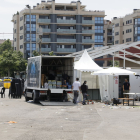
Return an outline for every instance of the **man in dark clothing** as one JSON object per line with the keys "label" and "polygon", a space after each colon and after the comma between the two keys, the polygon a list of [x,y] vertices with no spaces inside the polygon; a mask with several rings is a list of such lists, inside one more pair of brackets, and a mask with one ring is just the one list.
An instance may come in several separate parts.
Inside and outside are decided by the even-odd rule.
{"label": "man in dark clothing", "polygon": [[85,102],[85,101],[87,98],[87,94],[88,86],[85,84],[88,82],[84,81],[83,85],[81,87],[82,92],[83,96],[83,105],[87,104]]}
{"label": "man in dark clothing", "polygon": [[[123,93],[129,93],[130,89],[130,84],[126,78],[125,81],[123,84]],[[124,95],[124,97],[128,97],[128,95]]]}

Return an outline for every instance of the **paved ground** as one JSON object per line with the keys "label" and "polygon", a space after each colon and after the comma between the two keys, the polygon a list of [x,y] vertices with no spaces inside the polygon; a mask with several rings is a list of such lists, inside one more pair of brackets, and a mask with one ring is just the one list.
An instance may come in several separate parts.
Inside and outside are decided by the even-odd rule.
{"label": "paved ground", "polygon": [[[96,103],[93,105],[88,105],[84,106],[80,104],[77,106],[41,106],[40,104],[26,103],[23,98],[21,99],[9,99],[6,93],[6,98],[0,99],[0,140],[119,140],[132,140],[139,139],[140,135],[139,131],[140,127],[140,109],[138,106],[135,108],[124,107],[120,106],[121,107],[116,107],[106,106],[101,103]],[[13,121],[18,122],[15,124],[9,124],[8,121]]]}

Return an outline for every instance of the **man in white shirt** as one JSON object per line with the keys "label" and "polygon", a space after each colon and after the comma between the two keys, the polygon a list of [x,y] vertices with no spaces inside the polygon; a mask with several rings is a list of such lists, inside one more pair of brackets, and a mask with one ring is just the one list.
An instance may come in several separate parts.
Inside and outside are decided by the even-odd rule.
{"label": "man in white shirt", "polygon": [[74,97],[73,102],[75,104],[77,104],[77,99],[79,94],[78,94],[80,89],[81,92],[81,85],[79,81],[79,78],[76,78],[76,80],[73,84],[72,89],[74,93]]}

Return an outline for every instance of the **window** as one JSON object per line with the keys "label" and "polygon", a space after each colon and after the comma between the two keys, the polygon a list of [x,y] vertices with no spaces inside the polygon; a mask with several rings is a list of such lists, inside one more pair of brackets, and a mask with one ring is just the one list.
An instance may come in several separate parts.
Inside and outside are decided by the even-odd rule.
{"label": "window", "polygon": [[103,42],[103,36],[95,36],[95,42],[99,43],[97,42]]}
{"label": "window", "polygon": [[23,30],[23,26],[22,27],[21,25],[20,30]]}
{"label": "window", "polygon": [[117,40],[116,39],[115,44],[119,44],[119,40]]}
{"label": "window", "polygon": [[14,40],[16,43],[16,38]]}
{"label": "window", "polygon": [[23,47],[23,45],[20,45],[20,49],[24,48]]}
{"label": "window", "polygon": [[128,24],[132,23],[132,20],[128,20],[127,19],[126,24]]}
{"label": "window", "polygon": [[27,42],[30,41],[30,34],[26,34],[26,40]]}
{"label": "window", "polygon": [[32,44],[32,51],[36,50],[36,44]]}
{"label": "window", "polygon": [[32,34],[31,37],[32,35],[32,41],[35,42],[36,40],[36,34]]}
{"label": "window", "polygon": [[122,42],[124,43],[124,39]]}
{"label": "window", "polygon": [[[31,31],[36,31],[36,24],[31,24]],[[30,24],[26,24],[26,31],[30,31]]]}
{"label": "window", "polygon": [[103,24],[104,22],[104,18],[102,17],[95,17],[95,23]]}
{"label": "window", "polygon": [[124,27],[124,23],[123,21],[123,25]]}
{"label": "window", "polygon": [[16,20],[15,19],[14,24],[16,24]]}
{"label": "window", "polygon": [[31,24],[31,31],[36,31],[36,24]]}
{"label": "window", "polygon": [[95,26],[95,33],[103,33],[103,26]]}
{"label": "window", "polygon": [[114,25],[116,26],[114,27],[119,27],[119,23],[118,23]]}
{"label": "window", "polygon": [[27,51],[30,50],[30,44],[26,44],[26,49]]}
{"label": "window", "polygon": [[14,33],[16,33],[16,29],[15,28]]}
{"label": "window", "polygon": [[[34,21],[35,23],[36,19],[36,15],[31,15],[31,21]],[[30,15],[26,15],[26,21],[30,21]]]}
{"label": "window", "polygon": [[124,30],[123,33],[124,35]]}
{"label": "window", "polygon": [[20,35],[20,40],[23,39],[23,34],[21,37]]}
{"label": "window", "polygon": [[137,39],[137,41],[140,41],[140,36],[138,36]]}
{"label": "window", "polygon": [[119,32],[115,32],[115,36],[119,35]]}
{"label": "window", "polygon": [[132,32],[132,29],[128,29],[127,28],[126,33],[128,33]]}
{"label": "window", "polygon": [[94,45],[94,47],[103,47],[103,45]]}
{"label": "window", "polygon": [[140,34],[140,27],[135,27],[135,34]]}
{"label": "window", "polygon": [[126,42],[130,42],[131,40],[131,38],[127,38],[126,41]]}
{"label": "window", "polygon": [[21,18],[20,16],[20,21],[24,20],[23,19],[23,15]]}
{"label": "window", "polygon": [[15,49],[16,51],[16,46]]}

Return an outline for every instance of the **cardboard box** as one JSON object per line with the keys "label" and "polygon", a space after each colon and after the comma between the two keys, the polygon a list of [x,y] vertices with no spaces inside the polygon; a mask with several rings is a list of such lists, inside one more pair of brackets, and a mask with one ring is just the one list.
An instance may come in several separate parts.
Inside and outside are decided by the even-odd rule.
{"label": "cardboard box", "polygon": [[49,84],[48,87],[50,89],[52,89],[53,85],[52,87],[52,84]]}
{"label": "cardboard box", "polygon": [[56,86],[56,80],[52,80],[52,84],[55,84]]}
{"label": "cardboard box", "polygon": [[52,84],[52,81],[50,80],[48,80],[48,84]]}
{"label": "cardboard box", "polygon": [[56,89],[56,84],[53,84],[52,88],[55,89]]}
{"label": "cardboard box", "polygon": [[57,85],[62,85],[62,82],[61,81],[57,81]]}

